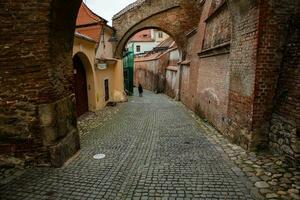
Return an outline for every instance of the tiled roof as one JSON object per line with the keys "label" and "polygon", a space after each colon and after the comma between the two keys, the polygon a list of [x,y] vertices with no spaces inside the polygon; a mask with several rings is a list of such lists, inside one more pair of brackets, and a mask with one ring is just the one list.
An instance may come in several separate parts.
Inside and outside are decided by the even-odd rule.
{"label": "tiled roof", "polygon": [[146,29],[148,30],[144,30],[137,33],[128,41],[130,42],[152,42],[154,41],[151,34],[151,29]]}
{"label": "tiled roof", "polygon": [[97,42],[93,39],[85,35],[78,32],[75,32],[75,37],[77,37],[88,41],[96,43]]}

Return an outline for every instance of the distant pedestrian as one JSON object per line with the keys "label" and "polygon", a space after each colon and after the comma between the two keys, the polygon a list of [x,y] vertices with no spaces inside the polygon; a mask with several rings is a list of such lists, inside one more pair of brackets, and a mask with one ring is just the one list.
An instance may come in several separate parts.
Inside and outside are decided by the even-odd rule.
{"label": "distant pedestrian", "polygon": [[143,95],[143,88],[141,84],[139,84],[138,88],[139,96],[142,97]]}

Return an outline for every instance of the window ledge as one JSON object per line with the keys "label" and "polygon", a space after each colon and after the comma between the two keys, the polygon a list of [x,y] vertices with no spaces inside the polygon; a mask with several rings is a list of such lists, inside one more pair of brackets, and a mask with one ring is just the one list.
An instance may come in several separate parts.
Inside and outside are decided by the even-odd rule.
{"label": "window ledge", "polygon": [[201,58],[209,57],[223,54],[227,54],[230,53],[230,42],[226,42],[226,43],[221,44],[211,48],[203,50],[197,54]]}

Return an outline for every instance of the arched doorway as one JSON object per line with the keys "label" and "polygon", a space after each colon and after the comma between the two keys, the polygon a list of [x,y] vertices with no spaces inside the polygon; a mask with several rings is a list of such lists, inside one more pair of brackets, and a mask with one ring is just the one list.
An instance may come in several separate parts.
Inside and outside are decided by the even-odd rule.
{"label": "arched doorway", "polygon": [[74,75],[74,88],[76,100],[76,110],[77,116],[78,118],[80,116],[89,111],[88,102],[87,82],[87,81],[85,68],[83,63],[79,56],[77,54],[73,57]]}

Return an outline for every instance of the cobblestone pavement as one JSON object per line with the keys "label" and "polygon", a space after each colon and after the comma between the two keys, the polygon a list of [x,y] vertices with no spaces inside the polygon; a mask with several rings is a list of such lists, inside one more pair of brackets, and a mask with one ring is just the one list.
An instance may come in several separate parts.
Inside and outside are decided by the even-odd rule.
{"label": "cobblestone pavement", "polygon": [[[298,200],[300,199],[299,190],[300,192],[300,166],[291,167],[284,158],[279,155],[269,153],[269,152],[252,153],[247,152],[239,146],[232,144],[222,135],[211,126],[202,119],[193,114],[191,111],[186,111],[189,112],[198,123],[199,127],[207,138],[211,143],[220,145],[224,151],[228,156],[247,176],[251,180],[262,196],[266,199],[284,199],[289,200],[293,199]],[[184,106],[180,103],[176,103],[180,106]]]}
{"label": "cobblestone pavement", "polygon": [[[89,112],[81,116],[78,120],[78,127],[80,135],[81,138],[85,137],[89,132],[96,128],[100,128],[100,127],[104,126],[105,122],[112,119],[112,118],[119,110],[119,109],[122,105],[123,104],[118,104],[115,106],[108,106],[98,111],[94,112]],[[19,176],[23,174],[26,169],[30,168],[30,166],[26,166],[24,162],[20,160],[16,159],[11,160],[11,158],[10,157],[10,162],[9,164],[4,161],[7,161],[6,157],[1,157],[0,155],[0,186],[4,184],[6,184],[14,179]]]}
{"label": "cobblestone pavement", "polygon": [[109,106],[102,109],[98,111],[94,112],[90,112],[86,113],[79,118],[78,121],[78,127],[80,135],[81,138],[86,136],[89,132],[96,128],[100,128],[100,127],[104,126],[105,122],[111,120],[112,120],[113,116],[117,113],[122,105],[123,104],[116,104],[116,106]]}
{"label": "cobblestone pavement", "polygon": [[[110,120],[105,122],[103,126],[95,129],[81,139],[82,148],[79,154],[66,166],[60,169],[44,168],[29,169],[17,178],[5,185],[0,187],[0,199],[114,199],[235,199],[255,199],[256,191],[253,184],[235,164],[226,155],[221,146],[208,140],[195,119],[183,108],[163,95],[156,95],[147,92],[143,98],[135,97],[130,98],[128,103],[122,105],[118,113]],[[106,157],[100,160],[93,159],[93,154],[104,153]]]}

